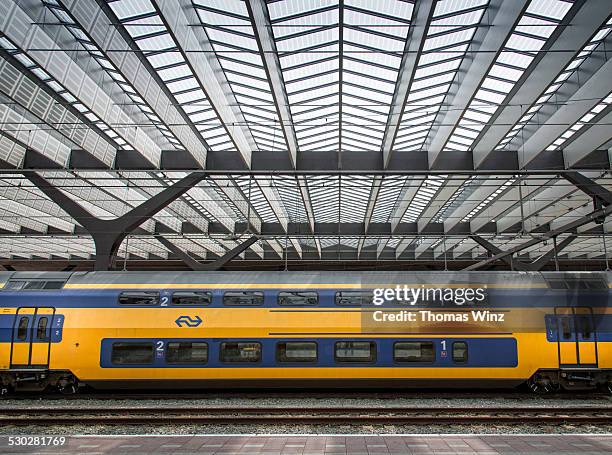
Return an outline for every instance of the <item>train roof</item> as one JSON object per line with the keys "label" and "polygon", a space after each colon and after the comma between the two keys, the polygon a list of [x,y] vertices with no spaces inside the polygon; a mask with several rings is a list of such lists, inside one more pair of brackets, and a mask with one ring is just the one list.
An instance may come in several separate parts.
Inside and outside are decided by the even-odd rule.
{"label": "train roof", "polygon": [[444,272],[430,272],[420,271],[416,272],[386,271],[364,272],[338,271],[300,271],[252,272],[248,271],[230,272],[198,272],[186,271],[152,272],[110,271],[108,272],[0,272],[0,283],[5,283],[10,280],[43,280],[64,281],[68,287],[87,287],[87,285],[154,284],[158,287],[162,284],[177,286],[184,284],[243,284],[272,285],[326,284],[331,285],[335,284],[376,285],[445,285],[451,284],[490,285],[497,284],[507,286],[533,284],[548,284],[552,281],[595,281],[606,284],[611,281],[610,272],[509,272],[505,271],[477,272],[452,271]]}

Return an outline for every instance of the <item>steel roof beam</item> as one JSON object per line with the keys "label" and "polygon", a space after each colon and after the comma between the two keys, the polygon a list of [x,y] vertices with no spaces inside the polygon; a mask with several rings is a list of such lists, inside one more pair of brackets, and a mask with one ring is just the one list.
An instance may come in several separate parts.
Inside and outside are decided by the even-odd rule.
{"label": "steel roof beam", "polygon": [[[445,99],[446,104],[453,107],[443,114],[439,112],[433,125],[439,124],[429,145],[428,158],[430,165],[435,163],[463,114],[485,78],[491,66],[496,59],[504,44],[530,0],[515,0],[511,1],[497,0],[492,0],[483,16],[483,20],[491,21],[479,25],[484,31],[477,30],[468,50],[456,73],[462,78],[456,80],[456,90],[454,94],[448,93]],[[473,50],[477,51],[481,50],[489,51],[494,49],[498,52],[477,52],[470,54]],[[479,32],[485,36],[478,40]]]}
{"label": "steel roof beam", "polygon": [[[518,155],[520,167],[528,166],[530,162],[537,158],[539,154],[545,151],[548,146],[560,136],[572,125],[578,121],[611,92],[612,88],[610,81],[612,77],[612,58],[586,81],[582,85],[558,110],[527,139],[522,147],[522,152]],[[571,158],[574,163],[594,150],[583,150],[578,156],[574,156],[564,151],[564,155]],[[609,128],[606,137],[599,145],[611,137]]]}
{"label": "steel roof beam", "polygon": [[[35,23],[36,18],[30,16],[31,10],[23,9],[23,5],[12,1],[0,3],[0,14],[4,21],[1,26],[2,32],[22,50],[28,50],[27,55],[37,64],[68,89],[73,95],[80,97],[79,101],[105,122],[110,125],[121,123],[122,127],[114,127],[115,131],[142,156],[142,159],[158,167],[160,163],[161,149],[148,135],[143,128],[135,128],[136,123],[129,114],[110,97],[84,69],[84,61],[93,61],[93,57],[80,57],[77,62],[64,50],[56,50],[62,45],[56,41],[60,35],[50,36],[47,30]],[[1,6],[9,7],[11,3],[13,6],[8,13]],[[97,68],[101,67],[96,63]]]}
{"label": "steel roof beam", "polygon": [[251,160],[252,150],[256,149],[256,143],[248,128],[242,128],[246,123],[223,70],[216,57],[214,49],[207,36],[203,27],[193,27],[191,22],[185,13],[189,11],[195,11],[193,4],[190,0],[180,0],[173,2],[153,0],[162,17],[166,22],[170,33],[183,50],[201,50],[201,53],[189,52],[184,55],[194,71],[195,75],[243,160],[247,167],[251,169]]}
{"label": "steel roof beam", "polygon": [[567,224],[557,229],[544,233],[540,238],[536,238],[512,248],[494,255],[491,257],[469,266],[464,269],[466,271],[477,270],[487,265],[537,244],[543,241],[574,230],[589,223],[593,222],[597,219],[607,217],[612,211],[612,205],[605,208],[598,210]]}
{"label": "steel roof beam", "polygon": [[583,4],[571,20],[571,25],[563,28],[548,50],[526,76],[524,81],[497,111],[489,121],[491,125],[482,132],[473,144],[473,151],[474,167],[478,169],[511,129],[520,119],[529,106],[533,105],[542,94],[554,81],[562,71],[572,60],[578,52],[591,38],[612,13],[612,2],[605,0],[590,0]]}
{"label": "steel roof beam", "polygon": [[157,236],[156,239],[172,252],[181,258],[186,265],[195,271],[217,271],[222,269],[222,267],[245,251],[258,240],[258,236],[252,236],[229,251],[219,258],[213,261],[204,264],[194,259],[181,249],[162,236]]}
{"label": "steel roof beam", "polygon": [[383,168],[386,169],[391,159],[393,147],[413,79],[420,53],[424,45],[428,27],[435,8],[435,2],[431,0],[422,0],[415,3],[403,54],[391,103],[382,143]]}
{"label": "steel roof beam", "polygon": [[[602,117],[598,120],[594,119],[595,123],[584,127],[577,135],[571,138],[571,142],[563,147],[563,154],[568,167],[578,167],[580,161],[599,148],[606,145],[612,137],[612,109],[609,105],[604,111]],[[604,165],[610,162],[609,150],[604,150],[600,157]],[[599,161],[599,157],[594,159]]]}
{"label": "steel roof beam", "polygon": [[272,26],[265,0],[248,0],[246,4],[253,27],[255,38],[258,44],[265,70],[271,90],[276,109],[280,119],[290,160],[294,168],[296,168],[298,149],[299,151],[298,143],[291,112],[289,108],[290,104],[285,85],[277,49],[272,30]]}

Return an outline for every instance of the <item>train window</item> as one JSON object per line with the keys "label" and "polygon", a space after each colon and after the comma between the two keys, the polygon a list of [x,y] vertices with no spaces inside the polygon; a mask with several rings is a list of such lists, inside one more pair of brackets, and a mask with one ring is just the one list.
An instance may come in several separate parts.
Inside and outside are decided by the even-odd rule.
{"label": "train window", "polygon": [[407,342],[396,342],[394,345],[394,360],[398,362],[433,362],[435,359],[435,354],[434,343],[430,341],[411,341]]}
{"label": "train window", "polygon": [[335,293],[335,301],[336,305],[343,306],[366,306],[373,305],[373,291],[340,291]]}
{"label": "train window", "polygon": [[571,338],[572,333],[570,325],[570,321],[569,317],[561,317],[562,338],[567,340]]}
{"label": "train window", "polygon": [[177,291],[172,294],[172,305],[197,305],[201,306],[210,305],[212,302],[212,292],[206,291]]}
{"label": "train window", "polygon": [[255,291],[249,291],[245,292],[237,291],[229,291],[224,293],[223,300],[223,304],[229,306],[255,306],[262,305],[264,301],[264,296],[263,292]]}
{"label": "train window", "polygon": [[208,344],[204,342],[168,342],[166,353],[166,361],[170,364],[203,364],[207,362],[208,358]]}
{"label": "train window", "polygon": [[45,341],[48,340],[47,331],[48,321],[48,317],[41,317],[38,321],[37,327],[36,330],[36,339]]}
{"label": "train window", "polygon": [[318,292],[283,292],[278,293],[277,301],[278,305],[291,306],[299,306],[318,305]]}
{"label": "train window", "polygon": [[22,341],[26,339],[27,337],[27,330],[29,322],[29,318],[25,316],[22,316],[19,321],[18,325],[17,334],[17,340]]}
{"label": "train window", "polygon": [[468,347],[466,342],[460,341],[456,341],[458,342],[453,342],[452,347],[452,357],[454,362],[467,362],[468,358]]}
{"label": "train window", "polygon": [[111,362],[118,365],[129,364],[149,364],[153,363],[153,343],[133,342],[120,342],[112,344]]}
{"label": "train window", "polygon": [[226,342],[221,343],[220,356],[220,361],[230,363],[251,362],[259,362],[261,358],[261,343],[255,342]]}
{"label": "train window", "polygon": [[343,341],[335,343],[335,360],[338,362],[372,362],[376,360],[376,346],[375,342],[367,341]]}
{"label": "train window", "polygon": [[128,291],[122,292],[119,296],[119,303],[122,305],[132,305],[136,306],[141,305],[158,305],[160,296],[159,292],[149,291]]}
{"label": "train window", "polygon": [[317,344],[314,342],[306,342],[296,341],[294,342],[279,342],[276,347],[277,351],[277,360],[280,362],[315,362],[317,359]]}

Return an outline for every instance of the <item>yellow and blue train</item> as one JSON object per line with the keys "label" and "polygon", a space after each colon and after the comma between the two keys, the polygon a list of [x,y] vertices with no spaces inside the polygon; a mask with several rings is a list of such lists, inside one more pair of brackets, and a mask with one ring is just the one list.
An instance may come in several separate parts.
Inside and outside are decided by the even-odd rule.
{"label": "yellow and blue train", "polygon": [[80,384],[97,388],[262,387],[362,387],[366,386],[427,387],[468,387],[513,386],[526,382],[533,390],[610,388],[612,381],[612,316],[610,306],[610,273],[432,272],[61,272],[0,272],[0,378],[2,392],[51,388],[74,393]]}

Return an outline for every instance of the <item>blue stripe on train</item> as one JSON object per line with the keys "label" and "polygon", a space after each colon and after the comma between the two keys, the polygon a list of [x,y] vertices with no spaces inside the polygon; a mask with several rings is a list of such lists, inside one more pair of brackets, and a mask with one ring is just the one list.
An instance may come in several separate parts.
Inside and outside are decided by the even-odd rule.
{"label": "blue stripe on train", "polygon": [[[437,338],[402,339],[374,338],[363,339],[339,338],[268,338],[264,339],[248,338],[243,339],[181,338],[161,338],[153,339],[115,338],[102,340],[100,364],[102,368],[238,368],[253,367],[264,368],[281,367],[285,368],[298,367],[304,368],[331,367],[516,367],[518,363],[517,343],[515,338],[468,338],[450,337],[445,339]],[[154,360],[152,364],[140,365],[115,365],[111,363],[112,345],[118,342],[151,342],[155,350]],[[208,362],[204,364],[169,364],[164,360],[167,343],[172,341],[191,342],[208,342]],[[287,341],[315,341],[318,347],[318,360],[314,362],[279,363],[276,359],[276,343]],[[334,344],[339,341],[374,341],[376,345],[376,362],[345,362],[339,363],[334,360]],[[396,362],[393,358],[393,344],[398,341],[430,341],[434,343],[435,362]],[[230,363],[220,362],[220,347],[222,342],[260,342],[262,346],[262,353],[260,362]],[[468,348],[468,361],[463,363],[454,362],[452,358],[452,346],[455,341],[467,342]],[[447,350],[443,349],[445,343]]]}
{"label": "blue stripe on train", "polygon": [[[606,290],[602,291],[573,291],[542,289],[487,289],[488,296],[485,301],[472,306],[489,307],[539,307],[574,306],[608,307],[611,294]],[[55,291],[34,291],[22,292],[0,291],[0,307],[35,306],[52,306],[58,308],[86,308],[119,307],[118,297],[122,290],[67,290]],[[327,308],[340,308],[335,303],[335,291],[327,289],[318,290],[314,289],[308,289],[319,293],[319,302],[318,307]],[[293,308],[290,306],[278,306],[277,301],[278,289],[260,289],[264,294],[264,304],[259,307],[280,308]],[[207,307],[218,308],[223,307],[223,296],[224,290],[213,290],[213,303]],[[173,291],[181,289],[177,288],[170,290],[153,290],[160,292],[161,296],[170,298]],[[415,307],[442,307],[438,301],[433,303],[416,305]],[[450,308],[457,306],[450,302],[444,306]],[[387,304],[383,307],[398,307],[398,304]],[[238,305],[230,308],[243,308]]]}

